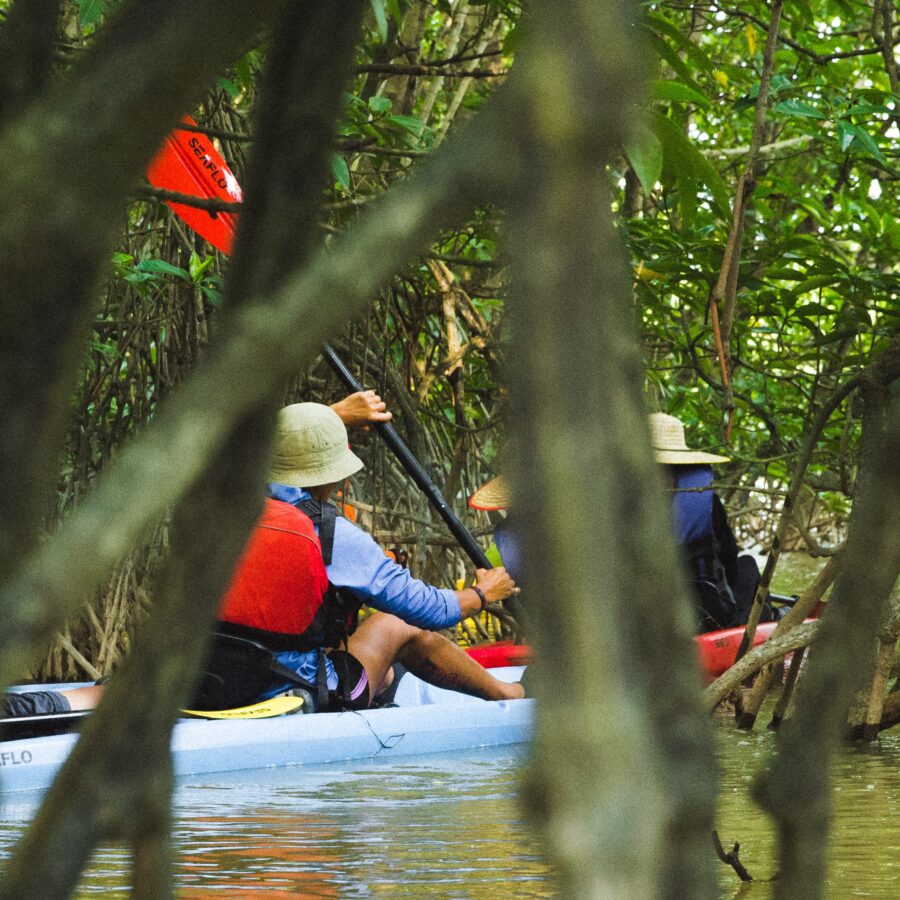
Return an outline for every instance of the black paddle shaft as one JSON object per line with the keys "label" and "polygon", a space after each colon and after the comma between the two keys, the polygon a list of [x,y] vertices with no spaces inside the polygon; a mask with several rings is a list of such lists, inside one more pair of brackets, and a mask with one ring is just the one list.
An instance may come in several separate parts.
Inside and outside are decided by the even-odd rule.
{"label": "black paddle shaft", "polygon": [[[392,425],[388,423],[374,423],[375,428],[406,471],[426,496],[448,527],[464,551],[477,568],[490,569],[492,565],[481,547],[452,510],[433,481],[403,441]],[[341,359],[329,344],[323,346],[323,356],[338,377],[351,392],[358,392],[364,390]]]}

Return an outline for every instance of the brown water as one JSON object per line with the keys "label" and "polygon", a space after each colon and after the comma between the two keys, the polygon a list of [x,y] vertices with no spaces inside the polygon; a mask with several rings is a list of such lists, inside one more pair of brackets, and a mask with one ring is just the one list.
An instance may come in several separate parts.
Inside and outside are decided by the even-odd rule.
{"label": "brown water", "polygon": [[[314,767],[216,776],[181,784],[177,793],[177,885],[179,897],[263,897],[277,894],[305,897],[498,898],[544,898],[557,896],[550,869],[516,802],[518,774],[525,757],[523,747],[426,757],[402,761],[357,763],[326,770]],[[827,900],[864,897],[886,900],[900,895],[900,732],[885,735],[877,749],[842,751],[834,769],[835,818],[826,891]],[[776,870],[772,825],[747,797],[752,779],[770,759],[775,739],[769,732],[741,733],[723,722],[716,734],[723,779],[717,825],[724,844],[741,843],[741,859],[756,881],[743,886],[728,866],[718,866],[721,897],[766,900],[773,895],[768,880]],[[122,847],[106,847],[97,854],[77,895],[127,896],[127,854]],[[5,806],[0,817],[0,850],[10,848],[35,802],[24,799],[20,805]]]}
{"label": "brown water", "polygon": [[[496,898],[543,898],[556,896],[549,869],[517,806],[516,789],[525,748],[514,747],[460,754],[432,755],[402,760],[358,762],[329,768],[307,767],[213,776],[180,784],[176,796],[177,891],[179,897],[262,897],[276,894],[305,897]],[[127,897],[128,861],[124,847],[103,847],[83,879],[77,896]],[[0,812],[0,852],[10,849],[36,802],[25,799],[18,805],[7,805]]]}
{"label": "brown water", "polygon": [[[771,589],[774,593],[793,594],[799,594],[813,579],[826,562],[826,558],[814,558],[802,553],[791,552],[780,555],[773,575]],[[758,557],[761,571],[765,563],[765,557]]]}
{"label": "brown water", "polygon": [[[834,819],[831,838],[830,859],[825,896],[830,900],[858,897],[886,899],[900,897],[900,731],[885,733],[875,748],[842,750],[834,766],[832,783]],[[722,773],[717,825],[723,842],[729,848],[735,841],[741,844],[740,858],[756,882],[742,887],[730,868],[722,865],[719,880],[724,896],[766,900],[772,896],[772,885],[764,882],[777,871],[775,835],[770,820],[748,799],[751,782],[772,758],[775,740],[771,732],[738,732],[730,723],[722,725],[717,736]],[[759,721],[769,721],[764,709]]]}

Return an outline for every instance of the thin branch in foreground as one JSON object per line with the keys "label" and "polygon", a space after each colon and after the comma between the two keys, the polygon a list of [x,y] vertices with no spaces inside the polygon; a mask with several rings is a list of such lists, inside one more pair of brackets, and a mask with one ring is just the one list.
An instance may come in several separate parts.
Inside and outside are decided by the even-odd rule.
{"label": "thin branch in foreground", "polygon": [[135,193],[141,196],[147,196],[182,205],[204,210],[211,213],[224,212],[239,213],[243,204],[235,202],[225,201],[215,198],[201,198],[195,195],[186,194],[156,187],[147,184],[141,186]]}

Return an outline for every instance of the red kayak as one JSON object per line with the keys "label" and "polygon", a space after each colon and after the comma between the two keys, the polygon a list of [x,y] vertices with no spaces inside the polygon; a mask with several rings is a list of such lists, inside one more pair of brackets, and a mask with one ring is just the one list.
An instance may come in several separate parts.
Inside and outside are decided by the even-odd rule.
{"label": "red kayak", "polygon": [[[237,180],[209,138],[198,131],[178,128],[167,136],[161,149],[146,171],[150,183],[160,188],[205,199],[216,199],[236,203],[242,202],[242,192]],[[236,230],[236,215],[230,212],[213,213],[194,207],[167,201],[170,208],[204,239],[226,254],[230,253]],[[197,129],[197,122],[185,115],[183,122],[191,129]]]}
{"label": "red kayak", "polygon": [[[745,631],[743,626],[701,634],[695,637],[704,674],[707,681],[711,681],[726,671],[733,663]],[[530,649],[528,645],[516,645],[508,640],[466,648],[466,653],[486,668],[522,665],[527,665],[530,657]],[[758,624],[754,638],[754,646],[762,643],[769,638],[777,623],[767,622]]]}

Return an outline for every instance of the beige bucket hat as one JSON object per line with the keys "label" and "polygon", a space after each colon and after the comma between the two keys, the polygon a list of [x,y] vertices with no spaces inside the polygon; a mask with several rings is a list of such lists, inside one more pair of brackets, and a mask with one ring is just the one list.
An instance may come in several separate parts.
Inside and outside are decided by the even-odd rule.
{"label": "beige bucket hat", "polygon": [[692,450],[687,447],[683,423],[676,417],[661,413],[653,413],[648,416],[651,433],[651,439],[657,462],[664,464],[703,464],[722,463],[730,461],[728,457]]}
{"label": "beige bucket hat", "polygon": [[488,511],[506,509],[509,505],[511,498],[511,492],[508,485],[503,476],[497,476],[484,484],[471,496],[468,502],[471,508]]}
{"label": "beige bucket hat", "polygon": [[315,403],[298,403],[279,410],[275,446],[268,480],[296,487],[313,487],[342,481],[361,469],[365,464],[349,449],[346,427],[336,412],[327,406]]}

